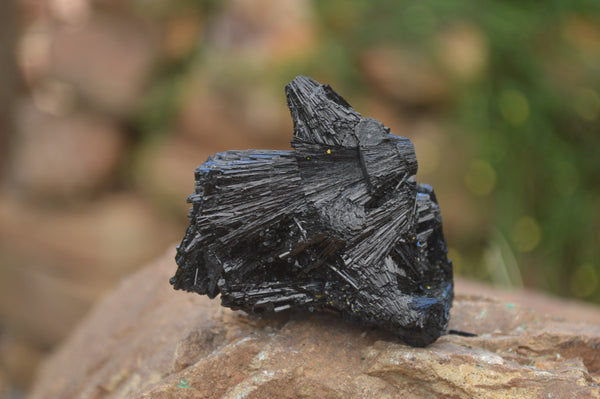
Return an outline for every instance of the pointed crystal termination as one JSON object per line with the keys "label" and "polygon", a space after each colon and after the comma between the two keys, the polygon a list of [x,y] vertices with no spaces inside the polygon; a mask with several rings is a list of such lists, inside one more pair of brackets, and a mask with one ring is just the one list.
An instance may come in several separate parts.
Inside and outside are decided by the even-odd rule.
{"label": "pointed crystal termination", "polygon": [[322,85],[310,78],[300,76],[286,86],[287,101],[294,121],[293,151],[254,150],[225,152],[212,155],[195,172],[195,192],[187,198],[192,205],[189,216],[190,224],[176,255],[178,268],[171,282],[175,288],[205,294],[212,298],[220,293],[223,306],[255,313],[278,312],[288,309],[319,310],[336,310],[348,319],[367,325],[375,325],[394,332],[410,345],[424,346],[433,342],[447,329],[453,296],[452,264],[447,258],[447,247],[442,231],[440,210],[432,188],[415,182],[417,163],[413,145],[408,139],[390,134],[389,129],[376,120],[362,117],[328,85]]}

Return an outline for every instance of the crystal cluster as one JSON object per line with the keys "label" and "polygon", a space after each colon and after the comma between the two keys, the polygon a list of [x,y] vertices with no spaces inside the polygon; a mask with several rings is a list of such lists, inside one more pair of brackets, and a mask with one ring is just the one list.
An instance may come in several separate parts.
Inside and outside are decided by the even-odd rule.
{"label": "crystal cluster", "polygon": [[389,129],[376,120],[362,117],[328,85],[322,85],[310,78],[299,76],[286,86],[287,101],[294,121],[293,151],[257,150],[229,151],[211,156],[195,171],[195,191],[187,200],[193,205],[189,215],[190,225],[176,255],[178,268],[171,282],[175,288],[204,294],[212,298],[220,294],[223,306],[254,313],[277,312],[290,309],[339,311],[345,318],[392,331],[410,345],[424,346],[436,340],[447,329],[453,294],[452,265],[447,258],[447,247],[442,231],[440,210],[431,186],[415,183],[417,162],[413,146],[408,139],[391,134]]}

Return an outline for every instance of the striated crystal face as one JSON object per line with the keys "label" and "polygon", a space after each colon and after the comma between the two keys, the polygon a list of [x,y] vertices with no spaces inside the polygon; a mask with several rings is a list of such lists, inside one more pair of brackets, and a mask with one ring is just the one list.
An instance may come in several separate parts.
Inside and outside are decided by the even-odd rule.
{"label": "striated crystal face", "polygon": [[347,102],[327,85],[322,85],[310,78],[300,76],[286,86],[287,101],[294,121],[293,151],[257,150],[229,151],[211,156],[195,172],[195,191],[187,200],[193,205],[189,215],[190,225],[176,255],[178,268],[171,282],[175,288],[205,294],[212,298],[220,293],[223,306],[254,313],[277,312],[288,309],[318,310],[331,309],[339,312],[346,318],[368,325],[376,325],[395,333],[411,345],[424,346],[436,340],[447,329],[453,294],[452,265],[447,258],[447,247],[442,231],[440,210],[431,186],[416,183],[417,160],[411,140],[391,134],[389,129],[374,119],[361,117]]}

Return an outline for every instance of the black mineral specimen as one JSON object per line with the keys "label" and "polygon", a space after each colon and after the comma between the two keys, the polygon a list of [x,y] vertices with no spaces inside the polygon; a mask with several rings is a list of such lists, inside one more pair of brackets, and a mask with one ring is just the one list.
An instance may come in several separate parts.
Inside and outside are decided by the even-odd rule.
{"label": "black mineral specimen", "polygon": [[171,282],[175,288],[205,294],[212,298],[220,293],[223,306],[255,313],[278,312],[286,309],[335,310],[347,318],[368,325],[375,325],[398,334],[408,344],[422,347],[431,343],[446,331],[453,294],[452,264],[447,258],[447,247],[442,231],[440,210],[431,186],[415,183],[417,162],[413,146],[409,139],[392,135],[389,129],[376,120],[362,117],[328,85],[322,85],[310,78],[300,76],[286,86],[287,101],[294,121],[293,151],[257,150],[229,151],[211,156],[195,172],[195,192],[187,198],[193,205],[189,215],[190,225],[176,255],[178,268]]}

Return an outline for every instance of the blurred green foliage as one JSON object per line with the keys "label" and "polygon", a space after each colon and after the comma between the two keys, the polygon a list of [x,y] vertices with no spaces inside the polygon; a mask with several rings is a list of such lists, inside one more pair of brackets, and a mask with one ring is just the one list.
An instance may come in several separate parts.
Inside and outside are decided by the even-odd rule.
{"label": "blurred green foliage", "polygon": [[[600,3],[596,0],[563,1],[441,0],[401,1],[381,0],[314,0],[312,4],[318,33],[317,47],[311,57],[289,65],[279,65],[276,88],[293,75],[335,76],[336,86],[344,95],[358,97],[367,87],[359,61],[366,51],[375,46],[387,45],[413,49],[435,61],[440,38],[449,27],[466,23],[481,33],[485,41],[486,61],[483,72],[470,79],[451,79],[452,97],[443,110],[444,117],[474,145],[476,155],[465,172],[463,189],[485,201],[491,220],[487,236],[481,238],[482,242],[497,248],[501,256],[518,264],[516,271],[525,282],[561,295],[574,296],[600,302],[600,211],[600,55]],[[494,278],[494,271],[481,274],[483,254],[469,256],[481,242],[470,248],[467,242],[458,248],[469,261],[461,264],[461,273],[471,276]],[[184,1],[184,5],[201,11],[207,20],[221,9],[214,2]],[[176,77],[187,63],[202,62],[203,47],[201,42],[195,56],[186,59],[164,76]],[[157,87],[172,98],[173,83]],[[168,110],[157,95],[153,109]],[[168,119],[166,115],[149,112],[153,117]]]}

